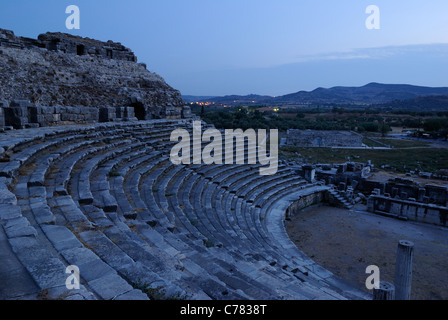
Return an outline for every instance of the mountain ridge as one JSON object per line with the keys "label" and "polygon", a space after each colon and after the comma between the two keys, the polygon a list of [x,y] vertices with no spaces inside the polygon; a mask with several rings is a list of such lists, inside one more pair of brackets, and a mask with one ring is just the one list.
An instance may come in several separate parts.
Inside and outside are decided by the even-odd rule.
{"label": "mountain ridge", "polygon": [[[396,100],[409,100],[419,97],[448,95],[448,87],[431,87],[406,84],[385,84],[372,82],[360,87],[348,86],[337,86],[329,88],[320,87],[310,91],[300,91],[276,97],[252,94],[248,95],[230,95],[218,97],[207,97],[204,99],[193,101],[185,98],[186,102],[209,102],[217,104],[236,105],[245,104],[259,104],[282,105],[305,104],[364,104],[368,105],[389,103]],[[196,96],[196,99],[201,98]]]}

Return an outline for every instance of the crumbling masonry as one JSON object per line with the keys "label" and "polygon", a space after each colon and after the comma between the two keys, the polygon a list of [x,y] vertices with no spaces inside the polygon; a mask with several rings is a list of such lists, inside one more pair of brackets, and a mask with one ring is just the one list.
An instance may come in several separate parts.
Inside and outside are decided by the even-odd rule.
{"label": "crumbling masonry", "polygon": [[39,35],[38,39],[18,37],[11,31],[0,29],[0,127],[12,127],[17,129],[31,127],[73,124],[84,124],[122,120],[177,119],[191,117],[190,109],[186,107],[179,91],[172,88],[158,75],[147,70],[145,63],[137,63],[137,58],[133,52],[119,43],[110,41],[106,42],[59,33],[48,33]]}

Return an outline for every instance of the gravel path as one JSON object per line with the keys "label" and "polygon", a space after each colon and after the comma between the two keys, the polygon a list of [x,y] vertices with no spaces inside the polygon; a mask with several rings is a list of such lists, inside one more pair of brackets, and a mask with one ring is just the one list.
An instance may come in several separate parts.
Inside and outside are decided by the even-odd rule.
{"label": "gravel path", "polygon": [[306,209],[286,223],[287,232],[298,248],[324,267],[357,287],[366,291],[365,282],[368,276],[365,272],[368,265],[376,265],[380,268],[381,280],[393,283],[395,268],[396,251],[399,240],[409,240],[415,243],[414,256],[412,292],[411,299],[416,300],[448,300],[448,229],[435,226],[401,221],[364,212],[365,206],[356,206],[352,211],[324,206],[319,206]]}

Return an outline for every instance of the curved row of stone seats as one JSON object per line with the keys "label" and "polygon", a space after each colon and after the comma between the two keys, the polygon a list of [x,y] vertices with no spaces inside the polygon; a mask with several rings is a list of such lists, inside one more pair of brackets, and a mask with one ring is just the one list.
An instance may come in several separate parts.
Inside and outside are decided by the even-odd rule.
{"label": "curved row of stone seats", "polygon": [[[302,180],[296,185],[293,186],[298,186],[303,185],[304,181]],[[201,175],[205,176],[205,175],[201,170],[200,174],[201,172]],[[287,184],[291,181],[288,181],[284,184]]]}
{"label": "curved row of stone seats", "polygon": [[[295,246],[290,242],[285,232],[281,238],[283,240],[288,239],[286,242],[289,246],[289,248],[292,253],[290,256],[286,256],[286,260],[283,264],[279,261],[273,261],[273,264],[277,265],[279,262],[283,269],[287,269],[291,264],[291,262],[293,266],[302,266],[307,261],[314,271],[318,270],[322,274],[324,274],[326,278],[334,281],[334,277],[330,273],[321,271],[316,264],[304,255],[298,255]],[[310,282],[311,281],[307,274],[314,275],[305,269],[302,273],[300,277],[302,281]],[[350,295],[349,287],[338,281],[338,285],[346,289],[344,293],[345,296]],[[338,296],[339,294],[333,290],[327,288],[327,292],[331,293],[332,296]],[[353,298],[359,298],[362,294],[357,293],[350,296]],[[320,287],[324,286],[328,287],[328,284],[315,283],[315,285]],[[301,268],[296,268],[292,271],[294,271],[296,277],[298,277],[299,271],[297,271]],[[283,191],[280,197],[282,199],[287,196],[287,192]],[[283,249],[285,243],[283,242],[281,246],[277,247]],[[283,207],[283,215],[284,213],[287,207]],[[295,258],[293,257],[300,256],[300,259]],[[264,216],[260,221],[265,220]],[[277,237],[270,239],[271,240],[275,240]],[[293,190],[289,192],[293,195]],[[279,219],[275,222],[282,221]],[[289,202],[285,202],[289,205]],[[257,208],[256,209],[261,210]]]}
{"label": "curved row of stone seats", "polygon": [[[88,291],[84,285],[75,293],[67,290],[65,286],[66,274],[66,265],[77,263],[71,254],[75,248],[81,250],[82,245],[65,226],[56,226],[51,223],[38,223],[31,211],[33,204],[26,198],[19,198],[17,208],[23,215],[13,220],[16,226],[19,220],[28,225],[33,232],[26,232],[21,228],[20,233],[8,234],[10,246],[23,266],[25,267],[36,287],[36,291],[25,293],[33,298],[53,298],[90,299],[101,298],[105,299],[112,298],[109,294],[114,291],[114,298],[124,294],[130,294],[134,290],[113,273],[108,274],[109,284],[105,286],[91,277],[91,273],[87,272],[83,275],[88,284]],[[44,199],[45,194],[40,187],[32,187],[29,194]],[[96,257],[90,256],[92,262],[100,262]],[[120,286],[120,289],[109,287],[112,283]],[[4,227],[8,228],[12,221],[8,221]],[[20,296],[10,298],[22,298]],[[137,298],[134,291],[133,296]],[[8,260],[13,259],[8,256]]]}
{"label": "curved row of stone seats", "polygon": [[[223,274],[225,273],[221,274],[221,277],[227,277],[225,278],[230,279],[229,277],[231,276],[228,274]],[[225,261],[226,260],[223,260],[219,261],[219,263],[224,263]],[[215,266],[214,269],[215,271],[218,266]],[[180,237],[178,236],[180,235],[176,234],[177,237]],[[186,242],[189,240],[183,240]],[[204,261],[203,257],[201,260]],[[203,248],[200,249],[204,250]],[[192,245],[193,247],[195,246],[193,245]],[[197,249],[194,250],[197,251]],[[222,272],[224,272],[223,269]],[[213,260],[208,260],[211,261]],[[239,281],[241,281],[240,279]],[[259,283],[258,285],[260,285]]]}
{"label": "curved row of stone seats", "polygon": [[[203,186],[205,184],[202,182],[197,182],[197,176],[205,176],[204,172],[202,170],[199,175],[194,175],[188,174],[189,177],[196,176],[196,182],[194,182],[191,188],[195,188],[194,186],[199,185]],[[165,202],[160,204],[159,209],[160,209],[165,207]],[[181,213],[178,214],[181,215],[184,213],[185,209],[181,210],[179,210],[177,211]],[[148,189],[144,192],[145,194],[151,191]],[[202,194],[202,192],[197,192],[196,195]],[[176,198],[174,197],[169,197],[174,199]],[[177,176],[177,174],[174,174],[174,176]],[[182,206],[184,206],[184,203],[182,203]],[[191,222],[190,220],[192,219],[189,219],[190,223]],[[162,171],[164,170],[159,170]],[[184,224],[187,225],[189,224]],[[303,183],[302,181],[301,183]],[[176,211],[175,209],[174,211]],[[203,216],[202,218],[204,218]],[[185,221],[184,219],[183,221]]]}
{"label": "curved row of stone seats", "polygon": [[[131,124],[123,122],[124,123],[106,123],[88,126],[81,126],[49,127],[34,129],[12,131],[7,134],[8,138],[0,141],[0,145],[5,151],[6,158],[0,165],[0,176],[11,178],[18,169],[35,153],[45,149],[51,145],[70,142],[71,139],[75,139],[81,135],[92,133],[98,135],[102,132],[111,128],[117,130],[125,130],[132,126],[134,133],[147,134],[149,130],[154,129],[158,124],[154,122],[135,123]],[[159,121],[160,129],[154,132],[168,135],[171,131],[179,126],[179,122],[163,120]]]}
{"label": "curved row of stone seats", "polygon": [[[182,261],[186,272],[190,274],[192,278],[191,282],[199,286],[213,299],[235,299],[250,298],[250,297],[237,290],[230,290],[222,280],[227,277],[228,278],[232,276],[230,272],[226,272],[220,268],[213,260],[214,259],[213,255],[208,252],[203,245],[202,241],[196,241],[178,234],[172,236],[162,232],[163,238],[158,239],[161,241],[165,241],[174,248],[169,251],[180,252],[188,258]],[[152,231],[148,234],[148,228],[138,229],[143,237],[147,237],[148,241],[154,241],[154,230],[149,230]],[[214,271],[221,269],[221,274],[218,280],[213,273],[209,273],[210,268]]]}
{"label": "curved row of stone seats", "polygon": [[[202,203],[199,203],[196,199],[195,204],[195,210],[202,210],[205,208],[208,212],[203,216],[209,218],[208,224],[214,224],[215,220],[220,221],[221,225],[219,227],[222,232],[224,226],[228,227],[230,225],[239,225],[234,223],[227,223],[226,221],[222,222],[219,218],[226,215],[216,213],[215,210],[209,210],[214,208],[213,201],[210,202],[210,195],[215,193],[213,192],[218,189],[213,187],[214,183],[210,183],[206,184],[207,187],[205,193],[201,193],[204,195],[201,199],[202,199]],[[242,230],[247,229],[245,225],[244,228],[239,231],[238,234],[242,235]],[[244,180],[245,175],[240,173],[239,176]],[[249,170],[248,174],[250,175],[253,173]],[[210,219],[213,215],[216,219]],[[237,235],[234,231],[232,235]],[[229,231],[229,228],[225,229]],[[238,243],[238,241],[235,242]]]}
{"label": "curved row of stone seats", "polygon": [[[92,168],[95,167],[98,162],[97,160],[103,161],[105,159],[102,154],[101,156],[97,156],[92,159],[96,160],[91,162],[87,167],[87,170],[90,174]],[[156,260],[154,258],[150,259],[147,256],[142,265],[153,266],[153,269],[158,269],[160,272],[160,267],[154,266],[154,262],[149,260]],[[119,221],[113,221],[119,226],[119,229],[123,229],[121,230],[128,228],[124,225],[119,223],[121,222]],[[160,280],[156,281],[155,282],[153,278],[151,282],[154,285],[162,286],[159,284],[161,284]],[[128,246],[127,240],[121,240],[121,241],[118,245],[122,245]],[[117,240],[117,234],[114,234],[114,238],[116,242]],[[139,256],[142,254],[138,254],[141,261],[143,258]],[[149,280],[150,279],[147,275],[145,279]],[[134,252],[135,250],[139,251],[135,248],[132,248]],[[157,253],[157,257],[159,257],[159,253]],[[165,291],[166,289],[166,285],[164,289]],[[125,231],[129,231],[130,230],[123,230]],[[129,149],[133,149],[131,148],[126,148]],[[112,152],[112,154],[116,154],[114,153]],[[142,252],[141,248],[140,251]],[[175,264],[170,263],[173,265]],[[106,156],[109,157],[109,155]],[[110,232],[110,230],[107,231]],[[110,151],[109,154],[111,153]],[[133,270],[135,269],[134,267]]]}
{"label": "curved row of stone seats", "polygon": [[[54,134],[48,134],[45,144],[36,144],[37,138],[21,137],[21,142],[11,144],[15,149],[22,148],[18,152],[19,156],[13,157],[15,162],[19,159],[20,166],[13,167],[6,175],[12,177],[20,170],[31,173],[31,182],[26,175],[19,176],[17,181],[12,185],[17,193],[22,193],[23,198],[19,198],[19,206],[10,207],[17,209],[16,212],[21,212],[20,207],[31,212],[24,211],[24,216],[19,216],[19,213],[13,214],[8,209],[8,215],[2,214],[2,221],[12,217],[14,221],[6,221],[11,246],[34,279],[41,294],[44,290],[48,296],[54,298],[62,294],[70,295],[65,288],[65,267],[69,262],[84,266],[83,270],[91,270],[87,273],[83,273],[83,280],[87,282],[90,292],[84,289],[71,296],[75,298],[146,298],[141,292],[133,289],[113,271],[107,269],[105,265],[101,266],[101,261],[81,244],[65,226],[54,225],[54,219],[47,221],[36,221],[37,216],[34,211],[43,207],[48,208],[44,202],[47,197],[45,188],[37,186],[34,180],[35,175],[43,176],[48,169],[44,168],[45,164],[50,165],[48,154],[39,159],[37,154],[56,145],[67,142],[75,138],[63,139],[59,138],[49,142],[51,136],[58,136]],[[33,166],[26,168],[26,164],[34,156],[40,160],[38,171],[32,171]],[[13,225],[17,226],[21,224],[26,225],[28,230],[25,234],[25,228],[21,228],[20,233],[10,231]],[[89,268],[80,261],[77,261],[78,257],[88,261]],[[101,277],[96,277],[91,273],[95,271],[101,273]],[[48,268],[48,274],[43,274],[43,268]],[[79,255],[74,253],[75,249],[79,249]],[[43,267],[37,268],[39,263],[43,264]],[[68,130],[61,130],[65,133],[69,134]],[[35,145],[31,148],[27,148],[27,145]],[[30,137],[33,137],[32,133],[28,131]],[[31,248],[34,254],[30,255]],[[68,212],[63,212],[64,217]],[[52,277],[51,281],[46,278]],[[54,286],[55,282],[59,286]]]}
{"label": "curved row of stone seats", "polygon": [[[134,185],[138,183],[135,182],[131,185]],[[240,297],[241,297],[241,296],[240,295]]]}
{"label": "curved row of stone seats", "polygon": [[[165,294],[193,298],[234,299],[361,298],[359,294],[347,294],[334,289],[340,284],[327,279],[334,279],[287,242],[284,235],[277,241],[270,228],[271,215],[276,216],[275,223],[283,220],[276,207],[298,187],[309,188],[300,177],[293,178],[287,169],[281,167],[277,176],[261,178],[258,173],[259,165],[220,165],[216,166],[194,165],[174,166],[169,160],[170,147],[169,134],[174,128],[188,127],[188,122],[148,122],[113,124],[83,127],[82,133],[72,128],[50,133],[42,138],[43,145],[38,146],[37,140],[22,137],[13,145],[18,155],[15,159],[20,165],[4,171],[6,176],[18,178],[14,181],[9,180],[19,199],[19,209],[25,213],[15,223],[23,228],[19,237],[38,241],[34,249],[47,252],[52,256],[43,255],[45,262],[49,259],[58,267],[77,264],[90,271],[85,274],[81,271],[83,292],[74,298],[144,298],[143,292],[130,286],[142,283],[149,284],[153,290],[163,290]],[[38,280],[37,273],[25,261],[28,271]],[[105,205],[104,196],[114,205]],[[51,297],[57,291],[50,285]],[[61,286],[57,286],[59,291],[68,292]],[[11,222],[7,231],[12,235]],[[252,154],[245,149],[245,157]],[[52,214],[47,217],[40,212]]]}

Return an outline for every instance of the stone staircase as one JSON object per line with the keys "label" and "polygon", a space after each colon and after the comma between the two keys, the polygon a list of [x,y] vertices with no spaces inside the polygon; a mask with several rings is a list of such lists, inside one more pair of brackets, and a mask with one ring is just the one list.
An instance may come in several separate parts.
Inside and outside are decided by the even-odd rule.
{"label": "stone staircase", "polygon": [[354,205],[339,192],[340,191],[334,188],[332,188],[328,190],[330,198],[330,203],[331,203],[335,206],[342,208],[348,209],[352,209]]}

